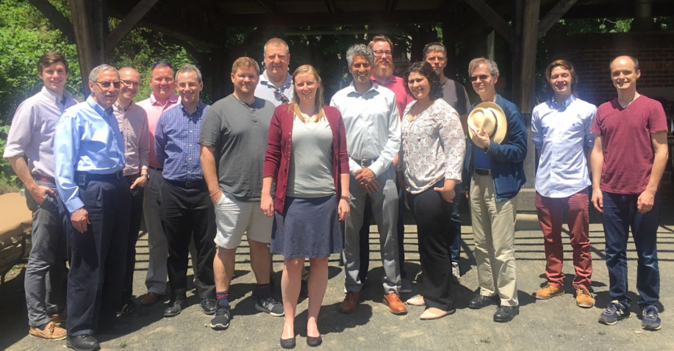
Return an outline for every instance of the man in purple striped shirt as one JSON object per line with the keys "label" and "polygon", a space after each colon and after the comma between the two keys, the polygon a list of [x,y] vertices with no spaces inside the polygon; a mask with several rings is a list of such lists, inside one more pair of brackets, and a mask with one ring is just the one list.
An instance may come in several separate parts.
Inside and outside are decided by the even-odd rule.
{"label": "man in purple striped shirt", "polygon": [[40,92],[24,101],[16,110],[9,133],[3,157],[9,161],[14,171],[26,187],[26,202],[33,215],[31,240],[32,246],[25,272],[25,291],[30,329],[29,334],[40,338],[61,340],[66,338],[66,330],[60,327],[56,323],[65,321],[65,275],[66,243],[60,215],[64,211],[56,189],[54,177],[54,157],[53,146],[56,123],[65,109],[77,103],[64,88],[68,75],[68,63],[61,54],[51,52],[43,55],[37,62],[38,74],[44,84]]}

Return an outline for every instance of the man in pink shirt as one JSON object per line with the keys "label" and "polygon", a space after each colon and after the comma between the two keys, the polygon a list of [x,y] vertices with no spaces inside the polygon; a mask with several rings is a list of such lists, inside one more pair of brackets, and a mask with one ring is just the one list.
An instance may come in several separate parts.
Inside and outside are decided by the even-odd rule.
{"label": "man in pink shirt", "polygon": [[168,248],[167,240],[162,228],[158,204],[159,190],[163,181],[162,173],[163,169],[157,160],[154,147],[155,131],[159,118],[163,112],[178,105],[181,101],[174,91],[176,86],[171,65],[166,62],[158,62],[153,68],[149,83],[153,91],[149,98],[139,102],[136,104],[146,111],[149,130],[149,181],[145,188],[145,192],[143,204],[143,209],[148,235],[149,261],[146,278],[146,285],[149,291],[141,301],[141,305],[149,306],[155,303],[160,295],[164,295],[166,289]]}

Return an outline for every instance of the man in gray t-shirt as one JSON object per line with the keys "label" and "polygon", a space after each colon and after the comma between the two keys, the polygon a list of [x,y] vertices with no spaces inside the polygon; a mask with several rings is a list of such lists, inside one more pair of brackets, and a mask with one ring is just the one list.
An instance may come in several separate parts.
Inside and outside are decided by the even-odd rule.
{"label": "man in gray t-shirt", "polygon": [[198,142],[201,146],[201,162],[204,175],[215,210],[217,226],[216,243],[217,253],[213,263],[217,302],[217,310],[209,326],[214,329],[226,329],[231,318],[228,297],[229,288],[234,272],[236,250],[245,231],[250,248],[251,265],[258,282],[253,294],[257,298],[256,309],[274,316],[284,316],[283,306],[271,296],[270,275],[271,257],[268,245],[271,241],[272,217],[264,216],[260,208],[262,181],[262,171],[267,145],[269,127],[274,110],[273,103],[255,97],[254,93],[259,77],[258,63],[247,57],[241,57],[234,62],[231,75],[234,90],[232,94],[212,105],[202,121]]}
{"label": "man in gray t-shirt", "polygon": [[[440,76],[443,92],[443,99],[458,112],[464,133],[467,134],[467,114],[470,107],[470,102],[465,89],[462,85],[455,81],[446,77],[444,71],[447,65],[447,58],[445,46],[438,42],[428,44],[424,49],[424,60],[429,63]],[[455,185],[455,194],[450,230],[450,243],[449,250],[451,255],[453,279],[455,283],[458,283],[461,276],[459,266],[461,235],[461,224],[459,211],[460,201],[463,196],[465,191],[462,182]]]}

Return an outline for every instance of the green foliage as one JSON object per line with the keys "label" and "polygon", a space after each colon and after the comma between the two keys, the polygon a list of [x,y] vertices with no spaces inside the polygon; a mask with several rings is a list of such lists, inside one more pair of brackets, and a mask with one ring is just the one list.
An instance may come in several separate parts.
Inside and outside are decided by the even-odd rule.
{"label": "green foliage", "polygon": [[575,19],[565,20],[563,19],[559,21],[560,23],[566,30],[567,35],[571,35],[589,33],[620,33],[629,32],[630,30],[633,19],[619,19],[597,18],[595,19]]}
{"label": "green foliage", "polygon": [[[9,162],[1,158],[0,159],[0,195],[5,193],[14,191],[18,190],[19,186],[19,182],[18,178],[13,171]],[[9,125],[0,125],[0,157],[4,153],[6,142],[6,137],[9,130]]]}

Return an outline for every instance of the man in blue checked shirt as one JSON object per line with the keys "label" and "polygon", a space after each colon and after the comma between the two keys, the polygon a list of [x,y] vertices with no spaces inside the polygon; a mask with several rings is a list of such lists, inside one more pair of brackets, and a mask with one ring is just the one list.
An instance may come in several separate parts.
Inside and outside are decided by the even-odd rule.
{"label": "man in blue checked shirt", "polygon": [[210,106],[200,101],[200,93],[203,87],[202,75],[198,68],[190,64],[185,64],[176,73],[177,88],[182,101],[178,106],[163,113],[159,119],[155,132],[155,147],[157,160],[162,165],[164,181],[160,189],[159,207],[162,226],[168,241],[169,253],[167,264],[171,298],[168,306],[164,312],[165,318],[179,315],[185,306],[189,247],[193,234],[197,253],[197,265],[194,280],[203,312],[209,315],[214,314],[216,307],[213,265],[215,250],[214,240],[216,232],[214,208],[204,179],[200,161],[200,146],[197,141],[203,117]]}
{"label": "man in blue checked shirt", "polygon": [[104,64],[94,68],[89,75],[89,87],[92,93],[85,101],[67,109],[57,123],[54,142],[55,174],[58,193],[69,213],[66,217],[66,231],[70,269],[68,279],[67,312],[67,346],[79,350],[97,350],[100,344],[91,334],[114,328],[117,308],[122,296],[126,259],[126,248],[130,215],[128,204],[131,198],[128,182],[123,176],[122,171],[125,165],[124,140],[112,108],[119,94],[120,77],[116,68]]}
{"label": "man in blue checked shirt", "polygon": [[575,273],[573,287],[576,293],[576,303],[579,307],[590,308],[595,304],[590,291],[591,287],[592,263],[589,235],[589,207],[588,188],[591,184],[588,165],[589,156],[595,140],[595,135],[589,131],[598,108],[593,105],[577,98],[576,93],[578,78],[573,65],[565,60],[556,60],[550,64],[546,70],[550,99],[534,108],[532,116],[532,140],[536,148],[536,155],[540,157],[536,178],[536,195],[535,204],[544,239],[547,285],[534,293],[537,299],[547,299],[564,294],[563,251],[561,237],[562,223],[565,212],[568,221]]}

